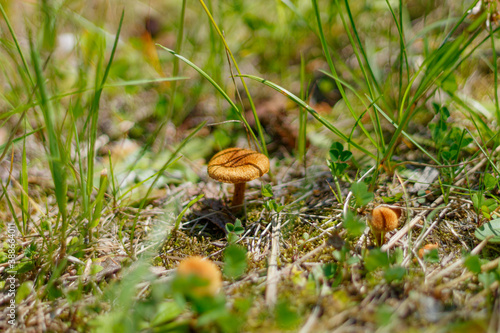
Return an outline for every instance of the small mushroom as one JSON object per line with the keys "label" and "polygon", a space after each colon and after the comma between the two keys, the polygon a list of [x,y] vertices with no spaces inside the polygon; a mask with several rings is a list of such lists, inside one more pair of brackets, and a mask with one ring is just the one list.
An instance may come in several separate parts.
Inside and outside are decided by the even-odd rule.
{"label": "small mushroom", "polygon": [[198,256],[192,256],[181,261],[177,268],[177,276],[183,277],[187,277],[191,275],[194,275],[206,281],[207,285],[196,287],[192,291],[199,296],[213,296],[217,294],[222,285],[222,277],[220,269],[211,261]]}
{"label": "small mushroom", "polygon": [[385,206],[377,206],[372,212],[371,218],[368,219],[369,224],[377,242],[380,247],[383,244],[385,239],[385,233],[393,230],[397,228],[399,223],[399,217],[401,214],[401,210],[399,209],[396,210]]}
{"label": "small mushroom", "polygon": [[233,211],[237,211],[239,206],[243,205],[246,182],[253,180],[262,176],[268,172],[270,167],[269,160],[265,155],[252,150],[240,148],[230,148],[221,151],[212,157],[208,164],[208,175],[215,180],[227,183],[231,183],[235,185],[232,204]]}
{"label": "small mushroom", "polygon": [[439,246],[438,243],[429,243],[431,244],[426,244],[426,245],[419,249],[418,254],[419,258],[423,258],[425,254],[427,254],[434,249],[438,249]]}

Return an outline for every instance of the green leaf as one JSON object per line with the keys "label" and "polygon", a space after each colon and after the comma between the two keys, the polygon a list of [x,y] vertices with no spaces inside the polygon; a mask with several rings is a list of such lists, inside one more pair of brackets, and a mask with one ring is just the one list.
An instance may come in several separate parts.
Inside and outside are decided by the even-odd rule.
{"label": "green leaf", "polygon": [[261,192],[264,197],[271,197],[273,196],[273,192],[271,184],[267,184],[262,188]]}
{"label": "green leaf", "polygon": [[213,135],[216,143],[222,148],[228,147],[232,140],[232,139],[228,132],[222,129],[218,129],[213,132]]}
{"label": "green leaf", "polygon": [[353,257],[349,257],[346,261],[346,262],[349,266],[354,265],[360,263],[360,258],[356,256],[351,256]]}
{"label": "green leaf", "polygon": [[329,155],[332,162],[339,162],[337,161],[345,162],[349,160],[352,156],[351,152],[347,150],[344,150],[343,145],[339,142],[333,142],[331,146],[329,151]]}
{"label": "green leaf", "polygon": [[238,234],[242,234],[245,230],[244,227],[243,227],[240,219],[236,219],[235,224],[233,230],[234,233],[238,235]]}
{"label": "green leaf", "polygon": [[356,237],[362,235],[366,227],[366,224],[360,221],[359,217],[354,214],[353,212],[349,211],[348,211],[346,215],[344,217],[343,226],[347,231],[350,235]]}
{"label": "green leaf", "polygon": [[487,238],[489,236],[493,236],[493,238],[489,239],[490,244],[491,243],[500,243],[500,219],[495,219],[485,223],[480,227],[476,229],[475,233],[475,237],[482,241],[483,240]]}
{"label": "green leaf", "polygon": [[393,203],[399,201],[403,195],[403,193],[401,192],[391,197],[386,197],[382,196],[382,200],[386,203]]}
{"label": "green leaf", "polygon": [[495,280],[496,282],[496,277],[494,272],[485,272],[478,275],[478,280],[483,284],[484,288],[488,288]]}
{"label": "green leaf", "polygon": [[406,274],[406,270],[404,267],[400,266],[396,266],[392,267],[389,267],[385,272],[384,276],[385,280],[389,283],[393,281],[398,281],[403,279],[403,278]]}
{"label": "green leaf", "polygon": [[340,157],[341,161],[345,162],[347,161],[353,156],[352,152],[348,151],[344,151],[342,152]]}
{"label": "green leaf", "polygon": [[331,279],[334,278],[337,272],[338,268],[338,264],[336,263],[328,263],[322,266],[323,273],[327,279]]}
{"label": "green leaf", "polygon": [[269,200],[265,202],[265,206],[267,210],[272,211],[274,211],[278,213],[284,208],[284,206],[277,204],[275,200]]}
{"label": "green leaf", "polygon": [[453,95],[454,94],[458,87],[455,76],[452,74],[450,74],[442,83],[442,88],[451,95]]}
{"label": "green leaf", "polygon": [[393,264],[400,264],[403,262],[404,258],[404,253],[402,249],[398,247],[397,249],[396,247],[390,256],[390,263]]}
{"label": "green leaf", "polygon": [[488,191],[492,191],[497,185],[498,181],[497,178],[490,174],[485,174],[484,177],[484,182],[485,186]]}
{"label": "green leaf", "polygon": [[234,231],[235,227],[232,223],[226,223],[225,227],[227,232],[230,233]]}
{"label": "green leaf", "polygon": [[432,249],[425,253],[424,253],[423,257],[424,261],[431,263],[439,263],[440,261],[439,254],[437,249]]}
{"label": "green leaf", "polygon": [[483,205],[482,207],[481,205],[481,211],[484,217],[488,219],[490,219],[491,218],[490,211],[487,206]]}
{"label": "green leaf", "polygon": [[239,236],[234,233],[235,232],[230,232],[229,234],[228,232],[226,239],[227,237],[227,241],[229,244],[233,244],[235,243],[239,240]]}
{"label": "green leaf", "polygon": [[481,273],[481,265],[480,260],[478,255],[469,255],[465,260],[464,264],[466,268],[470,271],[475,274],[477,274]]}
{"label": "green leaf", "polygon": [[488,198],[490,199],[483,200],[482,205],[483,206],[487,207],[490,212],[495,210],[498,206],[498,204],[496,200],[492,198]]}
{"label": "green leaf", "polygon": [[327,160],[327,163],[331,171],[333,177],[340,177],[343,175],[344,171],[348,166],[348,164],[341,162],[333,162],[329,160]]}
{"label": "green leaf", "polygon": [[231,278],[236,278],[240,276],[244,273],[247,266],[247,259],[246,255],[247,251],[244,247],[234,244],[228,246],[224,252],[224,264],[225,262],[224,271],[225,275]]}
{"label": "green leaf", "polygon": [[298,313],[298,311],[291,307],[291,303],[284,300],[281,300],[276,306],[275,310],[275,314],[276,322],[279,328],[284,329],[292,329],[298,326],[302,320]]}
{"label": "green leaf", "polygon": [[33,290],[33,281],[29,281],[29,280],[22,283],[17,290],[16,296],[15,299],[17,304],[18,304],[28,297],[31,293]]}
{"label": "green leaf", "polygon": [[104,269],[104,267],[100,265],[96,264],[92,264],[91,267],[90,271],[90,275],[94,275],[98,273]]}
{"label": "green leaf", "polygon": [[376,320],[377,324],[379,327],[383,327],[389,325],[391,322],[392,317],[394,313],[394,309],[390,306],[384,303],[382,303],[378,308],[376,312]]}
{"label": "green leaf", "polygon": [[379,249],[372,249],[365,258],[365,268],[370,272],[371,272],[379,268],[385,268],[389,266],[389,259],[387,253],[383,252]]}
{"label": "green leaf", "polygon": [[158,306],[156,314],[153,318],[151,322],[151,326],[157,326],[173,320],[181,314],[182,310],[177,303],[171,301],[167,301],[162,303]]}
{"label": "green leaf", "polygon": [[[34,264],[30,261],[25,261],[27,262],[22,262],[15,266],[14,271],[15,271],[19,274],[23,274],[32,270],[35,268]],[[6,271],[9,272],[11,271]]]}
{"label": "green leaf", "polygon": [[474,193],[471,197],[471,199],[473,203],[474,208],[479,209],[481,205],[482,198],[476,193]]}
{"label": "green leaf", "polygon": [[373,193],[368,190],[368,185],[363,182],[356,182],[351,185],[351,190],[354,195],[356,199],[356,206],[359,207],[363,207],[374,199],[374,197]]}

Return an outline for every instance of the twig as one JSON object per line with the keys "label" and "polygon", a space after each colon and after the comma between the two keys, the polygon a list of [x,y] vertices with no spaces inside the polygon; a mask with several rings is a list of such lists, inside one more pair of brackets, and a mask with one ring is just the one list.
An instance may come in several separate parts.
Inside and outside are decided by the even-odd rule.
{"label": "twig", "polygon": [[320,304],[316,304],[314,308],[303,327],[300,329],[299,333],[306,333],[310,332],[316,323],[319,317],[320,312],[321,308],[319,305]]}
{"label": "twig", "polygon": [[279,216],[272,219],[272,225],[271,254],[269,260],[269,264],[267,273],[266,290],[265,298],[267,307],[272,307],[276,304],[277,298],[277,286],[280,276],[278,272],[277,261],[278,254],[279,250],[279,243],[281,230],[280,229],[280,218]]}
{"label": "twig", "polygon": [[[436,288],[437,292],[454,286],[457,284],[467,280],[473,277],[474,273],[470,272],[466,272],[468,273],[463,274],[456,278],[448,282],[437,287]],[[488,271],[497,267],[500,262],[500,257],[487,263],[482,265],[481,267],[481,271],[483,272]],[[434,280],[438,278],[437,275],[434,279]]]}

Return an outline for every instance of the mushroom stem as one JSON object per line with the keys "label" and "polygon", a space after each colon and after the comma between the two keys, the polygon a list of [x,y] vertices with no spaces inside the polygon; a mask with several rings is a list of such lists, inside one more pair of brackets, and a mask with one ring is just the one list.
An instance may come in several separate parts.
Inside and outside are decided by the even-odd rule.
{"label": "mushroom stem", "polygon": [[233,199],[232,203],[233,211],[235,210],[239,210],[244,201],[244,197],[245,193],[246,183],[236,183],[234,189]]}
{"label": "mushroom stem", "polygon": [[377,246],[381,247],[385,242],[385,232],[381,231],[373,231],[373,233],[375,240],[377,244]]}

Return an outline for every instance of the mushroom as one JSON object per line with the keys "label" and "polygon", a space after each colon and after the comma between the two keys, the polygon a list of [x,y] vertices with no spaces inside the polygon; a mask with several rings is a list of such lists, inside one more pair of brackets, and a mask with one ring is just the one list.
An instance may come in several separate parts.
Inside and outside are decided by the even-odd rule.
{"label": "mushroom", "polygon": [[383,245],[385,238],[385,233],[393,230],[397,228],[399,223],[399,217],[401,214],[401,209],[393,209],[386,206],[377,206],[372,212],[371,218],[368,219],[368,222],[379,246]]}
{"label": "mushroom", "polygon": [[192,291],[199,296],[214,296],[220,290],[222,283],[222,277],[220,269],[211,261],[198,256],[193,256],[185,259],[177,266],[177,276],[182,277],[186,277],[193,275],[198,277],[207,282],[206,285],[193,288]]}
{"label": "mushroom", "polygon": [[265,155],[252,150],[240,148],[230,148],[221,151],[212,157],[208,164],[208,175],[212,178],[220,182],[231,183],[235,185],[232,203],[233,211],[244,202],[245,187],[247,182],[260,177],[267,173],[270,167],[269,160]]}
{"label": "mushroom", "polygon": [[418,254],[419,258],[423,258],[425,254],[427,254],[434,249],[438,249],[439,246],[438,243],[429,243],[431,244],[426,244],[426,245],[419,249]]}

